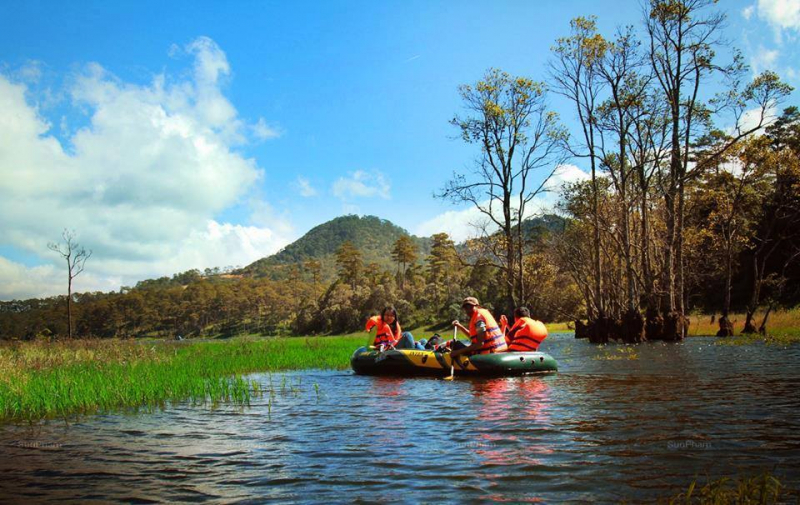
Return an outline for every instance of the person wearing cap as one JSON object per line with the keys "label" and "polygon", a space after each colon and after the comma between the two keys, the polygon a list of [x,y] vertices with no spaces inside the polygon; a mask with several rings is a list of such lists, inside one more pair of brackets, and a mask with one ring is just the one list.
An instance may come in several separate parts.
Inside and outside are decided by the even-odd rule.
{"label": "person wearing cap", "polygon": [[462,308],[470,319],[469,329],[456,320],[452,324],[471,339],[471,344],[460,349],[456,349],[451,352],[451,357],[455,358],[461,355],[486,354],[507,351],[507,346],[504,335],[494,318],[489,311],[481,306],[475,297],[466,297],[462,303]]}

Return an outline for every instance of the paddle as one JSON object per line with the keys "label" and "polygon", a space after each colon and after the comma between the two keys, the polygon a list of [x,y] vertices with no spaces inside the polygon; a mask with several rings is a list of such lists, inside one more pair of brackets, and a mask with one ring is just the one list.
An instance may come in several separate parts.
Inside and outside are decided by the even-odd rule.
{"label": "paddle", "polygon": [[[453,358],[451,353],[451,373],[449,377],[445,377],[445,380],[451,380],[451,382],[454,378],[454,366],[455,358]],[[454,342],[456,341],[457,333],[457,328],[458,327],[454,326],[453,340]],[[451,352],[452,354],[452,350],[451,348]]]}

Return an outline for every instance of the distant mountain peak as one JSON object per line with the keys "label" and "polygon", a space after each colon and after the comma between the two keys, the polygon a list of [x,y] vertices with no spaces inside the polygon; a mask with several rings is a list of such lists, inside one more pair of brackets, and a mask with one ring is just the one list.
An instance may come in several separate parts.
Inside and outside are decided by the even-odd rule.
{"label": "distant mountain peak", "polygon": [[322,265],[323,278],[331,278],[335,273],[335,253],[342,244],[349,241],[362,252],[364,264],[375,263],[389,270],[395,266],[391,258],[391,250],[396,240],[403,235],[411,236],[420,249],[420,256],[426,255],[430,248],[430,239],[415,237],[406,230],[385,219],[370,215],[360,216],[351,214],[337,217],[313,228],[304,235],[275,254],[261,259],[241,269],[241,273],[258,277],[267,276],[274,278],[284,278],[288,273],[288,267],[292,265],[300,265],[309,260],[318,260]]}

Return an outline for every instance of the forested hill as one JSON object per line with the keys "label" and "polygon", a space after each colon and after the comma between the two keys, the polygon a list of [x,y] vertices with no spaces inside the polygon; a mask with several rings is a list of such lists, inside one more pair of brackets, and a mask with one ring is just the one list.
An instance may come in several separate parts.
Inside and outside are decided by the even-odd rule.
{"label": "forested hill", "polygon": [[[392,260],[391,251],[398,238],[410,233],[388,221],[374,216],[345,215],[317,226],[276,254],[261,259],[241,269],[238,273],[249,276],[279,279],[288,277],[294,265],[301,267],[310,260],[320,261],[322,280],[329,280],[336,276],[336,252],[342,244],[349,241],[361,252],[364,265],[375,263],[383,269],[392,270],[396,269],[396,265]],[[430,251],[431,239],[412,236],[412,240],[417,245],[420,258],[424,258]]]}

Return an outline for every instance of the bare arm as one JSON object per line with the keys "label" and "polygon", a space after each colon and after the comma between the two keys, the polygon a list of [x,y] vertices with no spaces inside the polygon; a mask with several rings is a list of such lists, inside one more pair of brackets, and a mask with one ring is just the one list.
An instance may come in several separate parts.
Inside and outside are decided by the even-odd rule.
{"label": "bare arm", "polygon": [[460,330],[464,335],[469,337],[469,330],[457,320],[452,321],[452,325]]}
{"label": "bare arm", "polygon": [[470,354],[479,350],[483,347],[484,341],[486,334],[486,328],[477,328],[476,342],[472,343],[468,346],[464,348],[457,350],[451,352],[451,359],[461,355],[466,354]]}

